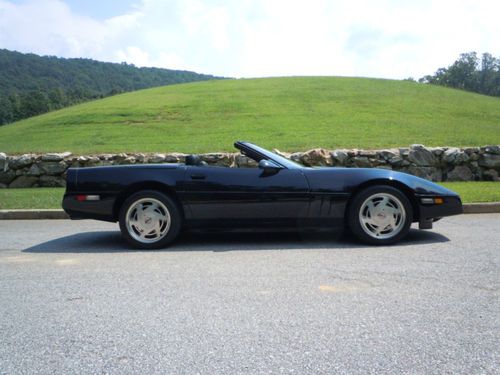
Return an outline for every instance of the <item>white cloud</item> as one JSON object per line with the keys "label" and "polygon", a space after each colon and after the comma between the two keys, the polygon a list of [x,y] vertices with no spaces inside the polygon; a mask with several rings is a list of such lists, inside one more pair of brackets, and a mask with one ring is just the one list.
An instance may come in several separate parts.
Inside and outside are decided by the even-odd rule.
{"label": "white cloud", "polygon": [[123,50],[118,50],[116,54],[117,58],[122,61],[133,61],[135,65],[142,66],[148,65],[150,58],[148,53],[142,50],[136,46],[128,46]]}
{"label": "white cloud", "polygon": [[156,66],[238,77],[288,75],[350,75],[394,78],[417,77],[434,72],[439,67],[449,65],[460,53],[473,50],[500,55],[498,40],[500,24],[496,19],[500,11],[500,2],[484,0],[423,0],[418,2],[399,0],[354,0],[350,1],[318,0],[205,0],[144,0],[129,12],[101,21],[76,14],[61,0],[28,0],[21,4],[0,0],[0,47],[22,51],[70,57],[89,57],[105,61],[126,62],[141,66]]}
{"label": "white cloud", "polygon": [[73,14],[65,4],[56,0],[44,0],[42,1],[32,1],[17,5],[4,1],[0,1],[0,46],[4,48],[46,54],[78,56],[95,52],[101,48],[102,42],[101,36],[105,34],[104,25],[89,18]]}

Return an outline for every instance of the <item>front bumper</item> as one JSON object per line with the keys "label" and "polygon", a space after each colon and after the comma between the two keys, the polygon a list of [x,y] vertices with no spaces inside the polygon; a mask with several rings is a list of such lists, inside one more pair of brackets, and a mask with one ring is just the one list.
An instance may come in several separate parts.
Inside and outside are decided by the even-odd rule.
{"label": "front bumper", "polygon": [[427,205],[420,203],[421,198],[425,198],[429,196],[417,196],[419,203],[419,221],[423,221],[430,220],[447,216],[457,215],[463,213],[463,208],[461,200],[459,196],[439,196],[444,199],[442,204],[437,204]]}

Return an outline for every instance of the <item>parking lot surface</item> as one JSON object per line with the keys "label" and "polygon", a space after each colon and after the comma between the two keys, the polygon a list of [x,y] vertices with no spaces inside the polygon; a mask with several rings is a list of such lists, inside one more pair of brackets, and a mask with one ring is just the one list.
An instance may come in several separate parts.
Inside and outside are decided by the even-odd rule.
{"label": "parking lot surface", "polygon": [[407,240],[390,247],[369,247],[340,235],[257,234],[185,234],[172,248],[155,251],[135,251],[126,248],[120,237],[117,225],[90,221],[47,220],[27,221],[0,221],[0,374],[73,373],[184,373],[188,374],[285,373],[307,374],[318,373],[448,373],[479,374],[500,372],[500,214],[452,216],[436,223],[433,231],[412,230]]}

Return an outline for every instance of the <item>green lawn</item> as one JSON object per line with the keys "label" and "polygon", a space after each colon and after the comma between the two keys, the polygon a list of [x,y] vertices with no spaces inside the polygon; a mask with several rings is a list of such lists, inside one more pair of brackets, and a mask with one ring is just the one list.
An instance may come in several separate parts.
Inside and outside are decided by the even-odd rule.
{"label": "green lawn", "polygon": [[500,202],[500,182],[444,182],[439,184],[458,193],[461,197],[464,203],[482,202]]}
{"label": "green lawn", "polygon": [[210,81],[168,86],[123,94],[71,107],[0,127],[0,151],[9,153],[71,151],[75,153],[108,152],[211,152],[232,150],[234,140],[249,140],[269,148],[276,148],[286,151],[296,151],[319,147],[329,148],[364,148],[368,149],[407,146],[414,143],[422,143],[429,146],[475,146],[500,143],[500,99],[452,89],[403,81],[361,78],[319,77],[291,77],[285,78],[248,79]]}
{"label": "green lawn", "polygon": [[61,208],[61,204],[65,188],[27,188],[25,189],[0,189],[0,209],[50,209]]}
{"label": "green lawn", "polygon": [[[0,209],[40,209],[61,208],[61,203],[64,192],[64,188],[33,188],[29,189],[0,189]],[[479,202],[500,202],[500,183],[496,182],[449,182],[440,184],[460,194],[464,203]]]}

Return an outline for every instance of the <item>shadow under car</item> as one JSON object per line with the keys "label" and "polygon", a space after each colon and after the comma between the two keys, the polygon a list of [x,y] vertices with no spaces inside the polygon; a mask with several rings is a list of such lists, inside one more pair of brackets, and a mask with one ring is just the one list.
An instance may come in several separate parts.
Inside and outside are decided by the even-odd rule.
{"label": "shadow under car", "polygon": [[[328,248],[335,249],[345,249],[375,247],[361,243],[346,232],[318,233],[284,232],[277,233],[273,232],[228,232],[184,232],[177,241],[167,248],[154,250],[139,250],[131,248],[122,239],[119,231],[93,231],[73,234],[37,244],[23,250],[23,252],[34,253],[106,253],[140,251],[210,251],[214,252],[231,251],[278,250],[298,250]],[[434,232],[412,229],[404,240],[393,246],[402,246],[446,242],[450,240],[445,236]]]}

